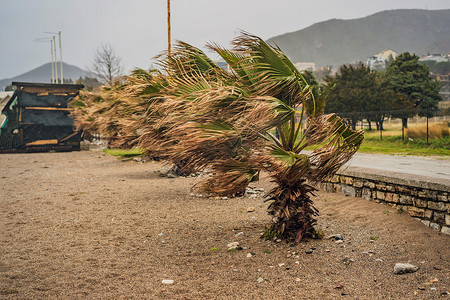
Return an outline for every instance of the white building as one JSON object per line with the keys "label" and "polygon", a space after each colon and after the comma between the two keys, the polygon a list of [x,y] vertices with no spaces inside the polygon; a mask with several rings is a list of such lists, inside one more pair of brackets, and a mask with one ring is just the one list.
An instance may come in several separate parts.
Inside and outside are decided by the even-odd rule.
{"label": "white building", "polygon": [[302,71],[302,70],[315,71],[315,63],[311,62],[298,62],[293,65],[299,70]]}
{"label": "white building", "polygon": [[369,58],[366,63],[370,70],[382,70],[386,68],[387,67],[387,63],[393,60],[397,57],[398,53],[394,51],[389,49],[390,50],[385,50]]}
{"label": "white building", "polygon": [[429,61],[444,62],[448,62],[449,60],[449,55],[447,54],[448,55],[434,54],[430,54],[432,55],[422,56],[423,57],[419,58],[419,61]]}

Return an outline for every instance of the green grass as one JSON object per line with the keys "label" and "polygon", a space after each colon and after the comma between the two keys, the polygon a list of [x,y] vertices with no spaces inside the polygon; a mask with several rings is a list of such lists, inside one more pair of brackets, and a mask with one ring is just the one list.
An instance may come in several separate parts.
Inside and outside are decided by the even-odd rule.
{"label": "green grass", "polygon": [[401,135],[390,135],[388,131],[381,141],[378,132],[365,133],[365,138],[358,152],[367,153],[397,154],[424,156],[450,156],[450,137],[446,137],[441,139],[429,139],[429,143],[427,145],[426,139],[420,138],[411,140],[407,139],[402,141]]}
{"label": "green grass", "polygon": [[145,154],[145,150],[144,149],[134,148],[132,149],[104,149],[103,151],[107,154],[114,155],[112,156],[117,156],[122,159],[129,158],[137,156],[141,156]]}

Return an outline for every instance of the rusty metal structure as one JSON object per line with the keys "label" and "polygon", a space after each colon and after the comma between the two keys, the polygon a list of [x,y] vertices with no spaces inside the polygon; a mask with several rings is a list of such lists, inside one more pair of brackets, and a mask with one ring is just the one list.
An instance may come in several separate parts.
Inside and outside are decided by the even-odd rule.
{"label": "rusty metal structure", "polygon": [[73,119],[69,116],[71,109],[68,103],[77,95],[84,85],[66,84],[32,83],[21,82],[12,82],[17,88],[13,95],[6,104],[1,112],[3,119],[0,125],[0,153],[19,152],[44,152],[52,150],[59,151],[69,151],[80,150],[81,133],[73,129]]}

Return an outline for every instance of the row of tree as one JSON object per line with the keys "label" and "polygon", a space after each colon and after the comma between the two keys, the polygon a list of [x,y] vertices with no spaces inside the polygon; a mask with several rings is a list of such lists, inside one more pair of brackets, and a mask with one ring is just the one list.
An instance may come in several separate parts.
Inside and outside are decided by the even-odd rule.
{"label": "row of tree", "polygon": [[407,128],[407,119],[416,115],[432,117],[438,109],[438,102],[442,100],[439,94],[440,86],[439,82],[435,81],[430,77],[428,66],[418,63],[419,57],[406,52],[401,54],[389,64],[385,72],[372,71],[364,64],[341,66],[338,73],[333,76],[329,75],[325,76],[324,83],[322,87],[324,97],[326,102],[325,109],[327,113],[333,112],[347,119],[354,129],[358,121],[367,120],[370,130],[374,121],[378,129],[383,129],[383,122],[387,117],[394,118],[401,118],[403,126]]}
{"label": "row of tree", "polygon": [[450,74],[450,61],[443,61],[439,62],[432,60],[427,60],[425,61],[421,61],[420,63],[425,65],[431,70],[429,71],[435,74]]}
{"label": "row of tree", "polygon": [[[363,133],[352,130],[335,114],[325,115],[318,113],[320,96],[317,83],[311,73],[300,73],[280,49],[269,46],[262,39],[245,33],[233,41],[234,49],[228,50],[214,44],[208,45],[229,64],[231,71],[222,69],[198,49],[181,41],[170,54],[158,58],[159,70],[136,70],[132,73],[95,92],[81,92],[79,98],[72,102],[77,126],[87,132],[100,133],[114,139],[119,147],[140,147],[146,149],[150,156],[162,158],[176,166],[176,170],[182,174],[208,170],[211,174],[197,188],[208,194],[233,196],[243,194],[248,184],[258,179],[261,171],[266,171],[275,183],[274,188],[268,192],[267,201],[271,202],[267,211],[274,217],[269,232],[281,237],[298,242],[303,238],[315,236],[314,224],[317,213],[312,200],[315,189],[311,184],[333,175],[357,150],[363,139]],[[295,124],[296,110],[300,105],[310,118],[300,120],[300,124]],[[304,148],[314,148],[312,152],[304,152]],[[301,130],[303,122],[307,122],[305,131]]]}

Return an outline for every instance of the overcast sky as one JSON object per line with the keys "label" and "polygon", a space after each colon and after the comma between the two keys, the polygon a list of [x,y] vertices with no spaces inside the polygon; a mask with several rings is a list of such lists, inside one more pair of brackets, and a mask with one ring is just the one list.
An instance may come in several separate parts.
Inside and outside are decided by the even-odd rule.
{"label": "overcast sky", "polygon": [[[48,37],[43,31],[62,31],[63,61],[86,69],[91,65],[95,50],[102,44],[109,43],[121,58],[127,71],[135,67],[148,68],[152,65],[152,58],[167,48],[167,0],[0,0],[0,79],[16,76],[51,61],[50,44],[33,42],[36,38]],[[182,40],[202,48],[210,40],[227,47],[240,29],[267,39],[271,37],[305,28],[315,23],[334,18],[343,19],[352,19],[364,17],[380,11],[403,8],[430,9],[450,9],[450,0],[321,0],[307,1],[297,0],[171,0],[172,40]]]}

